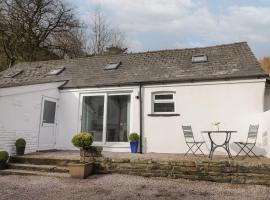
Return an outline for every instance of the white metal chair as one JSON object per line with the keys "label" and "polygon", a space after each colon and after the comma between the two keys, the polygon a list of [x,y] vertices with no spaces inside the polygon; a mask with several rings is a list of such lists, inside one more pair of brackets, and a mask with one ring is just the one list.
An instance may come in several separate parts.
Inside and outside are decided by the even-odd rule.
{"label": "white metal chair", "polygon": [[235,158],[239,156],[241,152],[243,152],[245,153],[245,157],[249,156],[250,158],[252,153],[257,159],[259,157],[252,151],[256,144],[257,137],[259,126],[260,125],[250,125],[249,128],[248,136],[246,142],[234,142],[235,144],[239,146],[240,150],[236,156],[235,157]]}
{"label": "white metal chair", "polygon": [[195,141],[193,133],[191,126],[182,126],[183,131],[185,139],[185,141],[189,149],[188,150],[185,154],[184,156],[185,156],[190,152],[192,152],[193,155],[196,156],[196,152],[199,150],[204,156],[203,150],[202,152],[201,147],[205,142],[203,141]]}

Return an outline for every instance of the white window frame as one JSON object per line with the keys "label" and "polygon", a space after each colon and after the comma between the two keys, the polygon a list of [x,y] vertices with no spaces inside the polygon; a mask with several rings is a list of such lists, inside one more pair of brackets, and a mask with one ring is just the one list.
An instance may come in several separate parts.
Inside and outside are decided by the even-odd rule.
{"label": "white window frame", "polygon": [[[104,91],[105,92],[95,93],[81,93],[80,95],[80,99],[79,122],[78,132],[81,132],[81,128],[82,128],[81,124],[82,120],[83,98],[83,97],[92,96],[103,96],[104,98],[104,113],[103,126],[102,141],[95,141],[94,140],[93,145],[102,146],[112,146],[116,145],[116,147],[120,145],[124,145],[124,147],[129,147],[126,145],[130,143],[127,142],[110,142],[106,141],[107,127],[107,114],[108,110],[107,108],[108,100],[108,96],[127,95],[131,96],[130,97],[130,114],[129,123],[130,125],[129,130],[130,128],[129,132],[132,130],[132,123],[131,123],[133,119],[132,118],[133,114],[132,109],[133,103],[132,96],[133,98],[132,92],[128,91],[111,92],[111,91],[106,92]],[[128,133],[129,136],[130,133]]]}
{"label": "white window frame", "polygon": [[[41,119],[40,117],[41,122],[41,126],[46,127],[55,127],[57,122],[56,123],[57,117],[57,111],[58,103],[58,99],[50,97],[43,96],[42,99],[42,104]],[[47,123],[44,121],[43,120],[44,109],[45,107],[44,108],[45,101],[54,102],[56,107],[55,106],[55,111],[54,115],[55,113],[54,119],[54,123]]]}
{"label": "white window frame", "polygon": [[[176,112],[175,94],[175,92],[173,91],[160,91],[158,92],[153,92],[152,95],[152,114],[175,114]],[[155,103],[173,103],[174,105],[174,111],[172,112],[156,112],[154,111],[154,107]],[[171,99],[164,99],[156,100],[155,97],[157,95],[171,95],[174,97]]]}

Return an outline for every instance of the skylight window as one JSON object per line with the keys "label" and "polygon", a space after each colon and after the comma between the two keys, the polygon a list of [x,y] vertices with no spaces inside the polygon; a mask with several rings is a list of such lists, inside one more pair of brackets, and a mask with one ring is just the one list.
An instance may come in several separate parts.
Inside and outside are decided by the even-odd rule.
{"label": "skylight window", "polygon": [[207,55],[203,54],[199,55],[193,55],[192,58],[192,63],[194,63],[207,62],[208,60],[208,59]]}
{"label": "skylight window", "polygon": [[22,73],[24,71],[21,69],[14,69],[16,70],[13,69],[11,70],[6,74],[5,73],[4,78],[13,78]]}
{"label": "skylight window", "polygon": [[48,75],[57,75],[61,73],[63,70],[64,72],[65,67],[59,67],[55,68],[51,70],[46,74]]}
{"label": "skylight window", "polygon": [[121,62],[112,62],[108,64],[103,68],[106,70],[113,70],[118,68],[121,64]]}

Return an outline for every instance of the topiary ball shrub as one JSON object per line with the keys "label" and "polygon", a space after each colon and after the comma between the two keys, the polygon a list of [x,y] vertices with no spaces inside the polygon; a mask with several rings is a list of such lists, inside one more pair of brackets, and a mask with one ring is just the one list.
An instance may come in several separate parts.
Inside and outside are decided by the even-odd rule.
{"label": "topiary ball shrub", "polygon": [[76,134],[72,139],[72,143],[74,146],[85,150],[90,149],[93,142],[93,138],[94,140],[92,133],[84,132],[83,132]]}
{"label": "topiary ball shrub", "polygon": [[0,151],[0,160],[3,160],[7,161],[9,156],[8,152],[4,151]]}
{"label": "topiary ball shrub", "polygon": [[7,168],[6,167],[6,164],[9,157],[9,156],[8,152],[4,151],[0,151],[0,170],[3,169]]}
{"label": "topiary ball shrub", "polygon": [[129,141],[138,141],[139,139],[139,134],[135,133],[131,133],[128,137]]}
{"label": "topiary ball shrub", "polygon": [[26,146],[26,142],[25,139],[21,138],[20,138],[16,140],[15,145],[17,148],[20,147],[25,147]]}

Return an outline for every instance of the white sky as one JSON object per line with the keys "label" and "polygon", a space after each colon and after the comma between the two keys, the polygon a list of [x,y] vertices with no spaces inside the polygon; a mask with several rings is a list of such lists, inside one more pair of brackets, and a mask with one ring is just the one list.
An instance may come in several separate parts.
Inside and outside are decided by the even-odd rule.
{"label": "white sky", "polygon": [[207,46],[242,41],[247,41],[258,58],[259,57],[270,55],[270,0],[174,0],[76,0],[78,1],[66,0],[77,7],[77,11],[81,17],[87,23],[87,19],[99,5],[112,24],[124,32],[128,41],[129,50],[134,52],[139,51],[192,47]]}

